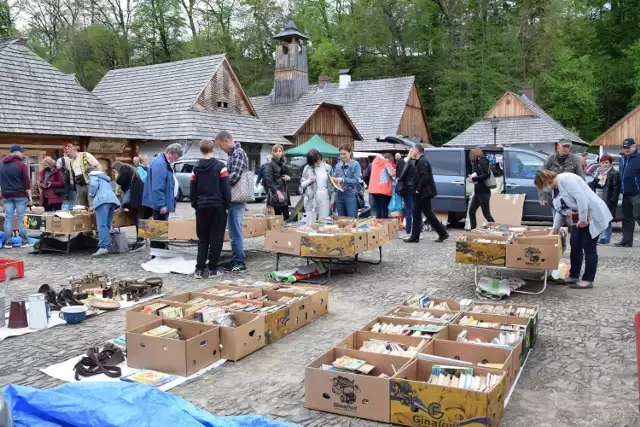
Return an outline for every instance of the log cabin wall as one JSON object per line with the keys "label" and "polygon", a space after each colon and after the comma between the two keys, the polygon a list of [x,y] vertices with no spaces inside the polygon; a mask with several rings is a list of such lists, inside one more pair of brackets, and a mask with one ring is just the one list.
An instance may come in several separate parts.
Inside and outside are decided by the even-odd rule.
{"label": "log cabin wall", "polygon": [[298,131],[293,139],[295,146],[301,145],[317,134],[328,143],[338,148],[344,144],[348,144],[353,150],[354,142],[358,137],[341,109],[325,105],[321,105],[312,116]]}
{"label": "log cabin wall", "polygon": [[511,93],[506,93],[487,113],[483,118],[504,117],[515,117],[528,116],[532,117],[536,115]]}
{"label": "log cabin wall", "polygon": [[420,98],[416,86],[414,84],[410,92],[401,121],[396,134],[412,138],[417,137],[421,138],[422,142],[431,143],[431,139],[426,119]]}
{"label": "log cabin wall", "polygon": [[610,128],[602,135],[593,142],[592,145],[611,147],[611,146],[620,147],[624,139],[633,137],[637,144],[640,142],[640,106],[638,106]]}

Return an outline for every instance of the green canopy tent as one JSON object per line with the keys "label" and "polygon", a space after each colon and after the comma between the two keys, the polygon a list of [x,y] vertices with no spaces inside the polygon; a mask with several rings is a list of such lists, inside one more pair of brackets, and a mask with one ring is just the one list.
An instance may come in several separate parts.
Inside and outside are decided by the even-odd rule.
{"label": "green canopy tent", "polygon": [[298,146],[285,151],[287,157],[305,157],[309,151],[314,148],[320,152],[324,158],[339,158],[339,149],[323,140],[319,135],[316,134],[306,142]]}

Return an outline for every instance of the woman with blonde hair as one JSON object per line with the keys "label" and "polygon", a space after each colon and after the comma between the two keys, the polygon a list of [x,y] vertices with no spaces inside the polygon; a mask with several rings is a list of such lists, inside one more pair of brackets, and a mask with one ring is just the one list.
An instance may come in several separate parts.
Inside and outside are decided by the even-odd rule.
{"label": "woman with blonde hair", "polygon": [[487,186],[486,181],[491,175],[489,162],[480,148],[475,148],[470,151],[469,157],[472,165],[473,174],[468,179],[468,181],[474,183],[474,193],[471,199],[469,209],[469,218],[472,231],[477,227],[477,223],[476,214],[479,207],[480,207],[485,218],[489,222],[495,222],[490,211],[490,207],[491,189]]}
{"label": "woman with blonde hair", "polygon": [[146,178],[148,171],[149,160],[147,155],[143,155],[138,158],[138,163],[136,166],[134,163],[135,169],[143,182],[147,179]]}
{"label": "woman with blonde hair", "polygon": [[[596,273],[598,261],[597,248],[597,242],[599,235],[609,227],[612,216],[606,203],[595,194],[581,177],[573,173],[558,173],[548,170],[539,170],[536,174],[534,181],[537,188],[544,193],[553,194],[552,202],[554,213],[554,222],[551,234],[558,234],[565,217],[569,217],[571,225],[570,247],[571,245],[569,278],[563,282],[574,289],[583,289],[592,288]],[[585,270],[581,281],[579,281],[583,258],[585,263]]]}
{"label": "woman with blonde hair", "polygon": [[283,146],[278,144],[273,147],[271,153],[272,157],[271,161],[267,166],[265,173],[265,179],[267,190],[267,206],[274,209],[275,215],[282,215],[286,221],[289,216],[289,198],[287,188],[287,182],[290,181],[290,177],[287,173],[287,167],[285,163]]}
{"label": "woman with blonde hair", "polygon": [[42,160],[38,183],[40,190],[40,205],[46,209],[44,211],[53,212],[61,209],[64,199],[66,193],[64,176],[61,170],[56,166],[56,162],[50,157],[46,157]]}

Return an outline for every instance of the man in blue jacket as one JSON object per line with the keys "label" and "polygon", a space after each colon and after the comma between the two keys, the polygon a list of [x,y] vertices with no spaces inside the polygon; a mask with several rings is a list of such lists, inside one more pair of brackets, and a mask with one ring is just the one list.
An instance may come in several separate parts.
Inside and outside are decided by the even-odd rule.
{"label": "man in blue jacket", "polygon": [[620,165],[621,189],[623,196],[622,206],[623,216],[623,228],[622,226],[623,237],[621,241],[614,245],[620,247],[632,247],[635,224],[636,221],[640,226],[640,155],[638,155],[636,144],[633,138],[628,138],[623,141],[623,149],[624,155],[621,160]]}
{"label": "man in blue jacket", "polygon": [[[166,148],[164,152],[155,157],[150,164],[144,188],[142,205],[152,211],[152,216],[153,220],[160,220],[164,221],[168,220],[169,213],[175,212],[175,198],[174,194],[175,186],[173,171],[171,164],[180,158],[184,154],[183,147],[178,143],[173,143]],[[163,248],[167,245],[157,244],[152,241],[151,247]]]}

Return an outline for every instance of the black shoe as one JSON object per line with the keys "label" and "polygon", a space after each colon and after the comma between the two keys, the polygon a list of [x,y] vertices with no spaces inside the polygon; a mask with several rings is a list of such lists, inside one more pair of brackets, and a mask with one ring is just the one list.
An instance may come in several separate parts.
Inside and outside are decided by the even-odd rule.
{"label": "black shoe", "polygon": [[223,275],[222,273],[215,269],[209,269],[208,272],[208,278],[210,278],[210,279],[219,277]]}
{"label": "black shoe", "polygon": [[243,272],[247,271],[247,267],[244,263],[242,264],[232,264],[226,265],[222,268],[226,271],[231,272]]}
{"label": "black shoe", "polygon": [[405,238],[404,241],[406,243],[418,243],[419,241],[420,240],[412,237],[407,237],[409,238]]}
{"label": "black shoe", "polygon": [[194,276],[195,279],[202,279],[203,277],[204,271],[199,269],[195,271]]}
{"label": "black shoe", "polygon": [[615,247],[631,247],[634,246],[630,243],[623,242],[619,242],[614,244]]}
{"label": "black shoe", "polygon": [[130,250],[132,252],[136,252],[141,250],[145,248],[145,246],[146,246],[144,242],[136,242],[132,247]]}
{"label": "black shoe", "polygon": [[442,236],[438,236],[440,237],[436,240],[434,241],[437,243],[441,243],[445,241],[445,240],[449,238],[449,234],[448,233]]}

